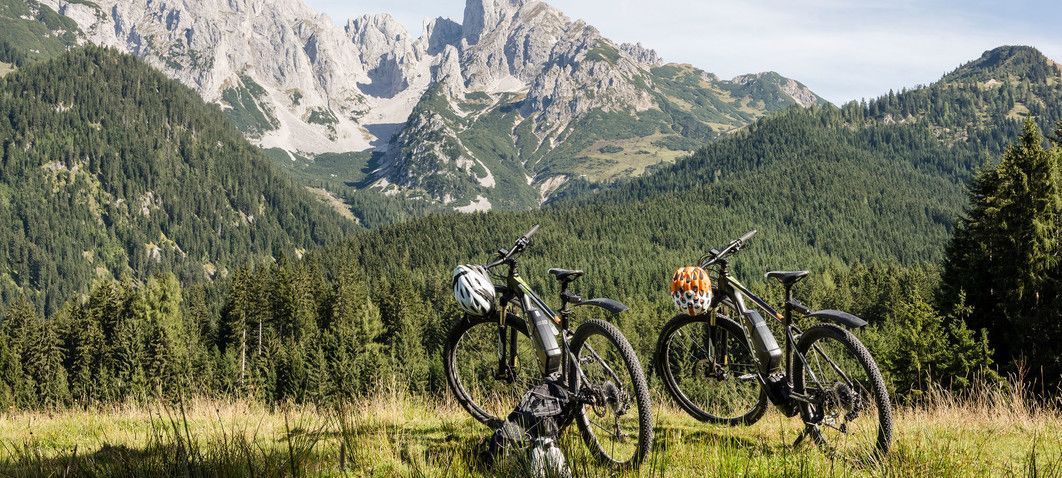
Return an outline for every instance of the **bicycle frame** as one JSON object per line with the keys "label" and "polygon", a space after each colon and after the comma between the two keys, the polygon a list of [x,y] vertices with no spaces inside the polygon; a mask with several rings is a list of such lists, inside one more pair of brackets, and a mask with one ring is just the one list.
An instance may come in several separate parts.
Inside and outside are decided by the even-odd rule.
{"label": "bicycle frame", "polygon": [[[751,349],[755,351],[760,367],[759,381],[767,388],[771,401],[785,410],[794,412],[793,402],[813,403],[812,397],[794,391],[792,384],[794,354],[801,361],[813,380],[818,381],[803,355],[795,351],[796,337],[803,332],[793,322],[793,312],[798,306],[792,296],[792,288],[787,288],[782,314],[766,301],[753,293],[729,273],[727,261],[717,261],[720,267],[718,290],[722,297],[714,307],[726,300],[731,302],[730,306],[745,318],[747,332],[746,337]],[[774,334],[766,327],[766,322],[755,309],[746,306],[746,297],[751,301],[753,305],[784,324],[785,338],[784,351],[779,350]],[[825,352],[815,345],[814,350],[822,356],[846,381],[852,382],[847,376]],[[780,355],[784,355],[784,366],[781,370],[783,380],[772,380],[779,368]]]}
{"label": "bicycle frame", "polygon": [[[746,287],[729,274],[724,264],[721,268],[718,287],[719,294],[724,298],[730,300],[732,306],[744,320],[752,347],[760,366],[761,375],[766,376],[776,369],[783,353],[779,348],[774,336],[766,326],[766,322],[756,309],[760,309],[773,318],[781,319],[782,315],[764,300],[754,294]],[[791,341],[787,340],[784,355],[788,358],[790,350]],[[746,297],[754,304],[755,308],[749,307],[746,303]],[[785,371],[789,373],[790,365],[787,360]]]}
{"label": "bicycle frame", "polygon": [[[506,285],[497,288],[500,298],[499,303],[498,346],[499,374],[503,371],[508,377],[515,368],[517,331],[507,323],[510,308],[514,300],[518,303],[526,320],[536,311],[542,313],[549,322],[559,330],[557,334],[562,362],[559,368],[559,382],[569,389],[579,401],[589,403],[587,398],[581,394],[572,378],[579,378],[578,383],[590,383],[577,358],[572,355],[570,347],[571,332],[569,326],[569,318],[572,311],[571,305],[579,305],[580,298],[567,292],[568,283],[563,281],[560,292],[561,308],[555,312],[546,303],[517,272],[514,260],[506,277]],[[604,369],[617,382],[621,381],[618,375],[608,364],[601,360],[597,353],[589,343],[584,345],[593,357],[597,358]],[[532,338],[537,353],[545,352],[538,349],[540,344]],[[543,369],[544,378],[548,378],[548,370]],[[532,327],[533,323],[527,322],[528,329]]]}
{"label": "bicycle frame", "polygon": [[559,357],[561,362],[556,371],[560,373],[561,383],[567,384],[571,372],[564,365],[564,358],[570,356],[569,335],[569,302],[566,292],[566,285],[561,292],[561,308],[556,312],[536,293],[517,271],[517,265],[515,261],[510,263],[505,286],[497,288],[500,296],[499,304],[498,345],[499,371],[508,368],[507,374],[515,369],[517,332],[507,322],[513,301],[519,305],[538,355],[545,375],[549,375],[549,363],[542,357],[548,352],[542,349],[542,343],[533,336],[537,331],[532,329],[536,326],[533,321],[534,314],[539,313],[553,326],[557,328],[557,340],[560,350]]}

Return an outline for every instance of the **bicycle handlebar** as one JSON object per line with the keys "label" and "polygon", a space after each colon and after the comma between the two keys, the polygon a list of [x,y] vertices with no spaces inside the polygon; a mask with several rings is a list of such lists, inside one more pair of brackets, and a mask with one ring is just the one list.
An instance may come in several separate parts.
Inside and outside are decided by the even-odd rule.
{"label": "bicycle handlebar", "polygon": [[739,237],[738,242],[743,243],[743,244],[748,242],[752,237],[756,235],[758,231],[756,230],[752,230],[743,235],[740,239]]}
{"label": "bicycle handlebar", "polygon": [[713,249],[699,260],[702,268],[714,264],[727,256],[737,252],[747,245],[750,240],[757,234],[758,230],[751,230],[739,238],[730,242],[722,251],[717,251]]}
{"label": "bicycle handlebar", "polygon": [[499,249],[497,258],[483,267],[490,269],[502,264],[509,262],[514,256],[524,251],[529,244],[530,246],[532,237],[538,230],[540,225],[536,224],[515,241],[514,245],[507,251],[503,249]]}
{"label": "bicycle handlebar", "polygon": [[531,237],[539,230],[540,226],[540,225],[536,224],[520,238],[525,240],[530,241]]}

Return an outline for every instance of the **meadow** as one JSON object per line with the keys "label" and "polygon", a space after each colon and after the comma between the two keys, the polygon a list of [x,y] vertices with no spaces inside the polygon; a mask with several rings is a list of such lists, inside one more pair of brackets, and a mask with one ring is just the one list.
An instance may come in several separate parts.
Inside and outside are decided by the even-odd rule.
{"label": "meadow", "polygon": [[[476,461],[478,446],[491,431],[473,420],[447,397],[409,396],[386,388],[375,396],[328,409],[301,406],[267,407],[247,401],[191,400],[167,404],[122,406],[53,412],[6,412],[0,415],[0,476],[217,476],[253,476],[257,478],[288,476],[519,476],[527,473],[518,456],[510,458],[487,470]],[[730,428],[701,424],[686,416],[661,396],[656,402],[656,440],[653,453],[639,470],[620,474],[593,464],[574,430],[569,430],[561,440],[576,476],[819,477],[875,476],[906,477],[1062,477],[1062,414],[1057,406],[1036,405],[1020,394],[986,390],[963,397],[938,392],[924,398],[919,406],[898,406],[896,440],[892,452],[878,463],[858,465],[828,458],[813,445],[790,446],[801,426],[797,421],[772,412],[752,427]]]}

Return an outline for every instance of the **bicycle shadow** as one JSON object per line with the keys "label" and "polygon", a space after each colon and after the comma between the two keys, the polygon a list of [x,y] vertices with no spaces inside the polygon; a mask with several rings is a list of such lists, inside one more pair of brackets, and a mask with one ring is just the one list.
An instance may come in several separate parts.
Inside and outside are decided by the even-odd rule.
{"label": "bicycle shadow", "polygon": [[694,429],[686,427],[668,426],[657,426],[655,430],[655,439],[654,448],[658,447],[665,450],[671,446],[684,445],[695,445],[701,447],[706,447],[749,451],[758,454],[770,454],[786,446],[781,442],[773,443],[767,440],[754,440],[747,437],[739,436],[728,430]]}

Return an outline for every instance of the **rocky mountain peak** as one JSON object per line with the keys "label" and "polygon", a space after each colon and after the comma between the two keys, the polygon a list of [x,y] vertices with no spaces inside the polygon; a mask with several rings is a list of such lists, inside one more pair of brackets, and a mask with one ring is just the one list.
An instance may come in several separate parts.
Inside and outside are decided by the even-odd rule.
{"label": "rocky mountain peak", "polygon": [[661,59],[655,50],[643,47],[640,42],[635,44],[627,43],[622,43],[619,47],[623,52],[639,63],[651,67],[658,66],[663,63]]}
{"label": "rocky mountain peak", "polygon": [[739,129],[760,115],[795,104],[808,105],[821,100],[802,85],[776,74],[751,75],[728,82],[688,65],[665,65],[655,51],[636,43],[616,44],[583,20],[574,20],[541,0],[467,0],[462,24],[446,18],[430,19],[413,35],[389,13],[358,16],[340,27],[299,0],[97,0],[89,1],[42,0],[78,24],[86,40],[133,54],[198,91],[208,101],[218,103],[237,127],[263,148],[284,150],[282,157],[313,162],[321,153],[379,152],[377,169],[358,179],[359,184],[374,184],[386,194],[399,194],[456,208],[521,207],[538,204],[567,180],[590,174],[596,181],[639,174],[646,166],[672,159],[725,132]]}
{"label": "rocky mountain peak", "polygon": [[464,37],[470,45],[477,43],[484,32],[495,29],[503,19],[512,17],[528,0],[468,0],[464,10]]}
{"label": "rocky mountain peak", "polygon": [[420,40],[423,44],[424,50],[430,55],[436,55],[442,52],[446,46],[453,45],[459,45],[463,34],[463,30],[462,25],[447,18],[439,17],[425,22],[424,33]]}
{"label": "rocky mountain peak", "polygon": [[345,27],[345,31],[355,39],[369,35],[377,35],[386,38],[386,41],[393,43],[399,41],[408,40],[409,34],[405,27],[399,22],[389,13],[377,13],[373,14],[365,14],[355,18],[349,19]]}

